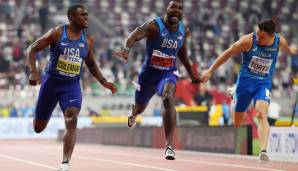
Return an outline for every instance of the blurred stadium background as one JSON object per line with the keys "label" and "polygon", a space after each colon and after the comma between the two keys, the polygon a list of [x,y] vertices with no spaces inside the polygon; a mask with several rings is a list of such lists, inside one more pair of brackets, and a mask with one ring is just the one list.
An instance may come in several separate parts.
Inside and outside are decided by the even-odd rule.
{"label": "blurred stadium background", "polygon": [[[79,127],[79,142],[157,147],[163,147],[161,110],[161,103],[157,97],[153,98],[148,108],[138,121],[139,129],[132,131],[123,129],[126,125],[126,117],[130,112],[135,89],[132,81],[137,81],[137,76],[142,62],[144,58],[145,42],[143,41],[134,46],[127,65],[112,55],[112,51],[121,48],[124,37],[135,28],[147,20],[163,14],[168,1],[163,0],[23,0],[0,0],[0,131],[0,139],[33,138],[50,138],[55,139],[59,136],[58,129],[64,128],[61,110],[57,107],[53,113],[53,117],[47,130],[41,135],[34,135],[32,128],[32,118],[39,87],[30,87],[27,83],[29,73],[24,51],[33,41],[51,27],[67,22],[66,11],[69,6],[74,3],[82,3],[88,7],[89,17],[89,26],[88,30],[95,38],[95,55],[101,70],[108,80],[116,83],[120,92],[112,96],[84,69],[82,76],[82,85],[84,96]],[[205,85],[195,85],[191,84],[183,67],[179,66],[181,76],[177,84],[176,101],[178,113],[178,126],[175,140],[176,148],[202,151],[244,154],[257,154],[258,146],[255,113],[254,109],[250,108],[247,114],[247,126],[237,130],[231,127],[230,99],[226,94],[226,89],[234,85],[241,62],[241,56],[234,58],[220,68],[210,82]],[[184,0],[184,22],[190,27],[191,35],[188,42],[189,56],[193,64],[193,69],[199,73],[210,66],[220,52],[228,47],[241,36],[254,31],[256,23],[262,19],[271,17],[275,19],[278,24],[277,31],[282,33],[290,44],[298,45],[298,0],[256,0],[252,2],[248,0],[220,0],[216,1],[204,0]],[[298,93],[298,53],[294,57],[281,53],[273,82],[272,100],[269,116],[273,126],[289,126],[292,114],[298,114],[298,107],[295,103]],[[286,155],[291,154],[298,156],[298,138],[297,129],[293,127],[286,128],[278,127],[272,130],[269,147],[272,153]],[[42,73],[49,57],[48,50],[38,53],[38,67]],[[286,142],[290,143],[285,151]],[[218,142],[227,142],[217,146]]]}

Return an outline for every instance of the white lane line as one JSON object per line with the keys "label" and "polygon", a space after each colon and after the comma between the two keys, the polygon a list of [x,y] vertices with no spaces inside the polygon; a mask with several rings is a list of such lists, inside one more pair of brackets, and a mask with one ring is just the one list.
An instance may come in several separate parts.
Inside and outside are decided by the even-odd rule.
{"label": "white lane line", "polygon": [[179,171],[177,170],[169,169],[167,168],[157,167],[146,165],[139,164],[127,162],[124,162],[116,160],[110,160],[98,158],[88,157],[80,155],[81,156],[77,156],[75,157],[74,155],[74,158],[83,159],[92,160],[97,161],[106,162],[122,165],[137,167],[146,168],[157,170],[168,171]]}
{"label": "white lane line", "polygon": [[18,162],[27,164],[36,166],[52,170],[55,170],[58,169],[51,166],[35,162],[29,160],[25,160],[20,158],[12,157],[13,156],[1,155],[0,153],[0,158],[8,160],[10,160]]}
{"label": "white lane line", "polygon": [[229,167],[238,168],[249,169],[256,170],[277,171],[287,171],[285,170],[281,170],[269,168],[259,167],[250,166],[242,165],[233,164],[225,163],[215,162],[201,161],[191,160],[179,159],[179,161],[182,161],[192,163],[207,165],[210,165],[215,166],[213,165],[220,166]]}
{"label": "white lane line", "polygon": [[[242,168],[256,170],[273,171],[285,171],[287,170],[282,170],[270,168],[258,167],[243,165],[232,164],[226,163],[213,162],[205,161],[200,161],[185,159],[180,159],[178,157],[176,161],[180,162],[184,162],[196,164],[212,165],[212,166],[216,165],[217,166],[229,167],[238,168]],[[162,158],[150,156],[135,155],[126,153],[112,152],[107,152],[93,151],[86,149],[77,149],[77,151],[83,151],[94,154],[105,154],[121,156],[133,157],[140,158],[141,158],[160,159]],[[255,160],[255,162],[258,162],[258,160]]]}

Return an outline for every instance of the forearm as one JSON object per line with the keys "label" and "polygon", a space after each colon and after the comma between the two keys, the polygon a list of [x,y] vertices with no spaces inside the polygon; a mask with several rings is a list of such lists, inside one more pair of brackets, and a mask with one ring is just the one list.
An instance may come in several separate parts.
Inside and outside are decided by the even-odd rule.
{"label": "forearm", "polygon": [[188,59],[187,59],[182,58],[180,59],[187,72],[190,77],[193,77],[194,76],[193,73],[191,65]]}
{"label": "forearm", "polygon": [[211,70],[211,72],[214,72],[216,70],[223,64],[231,57],[227,52],[224,52],[223,54],[219,56],[211,66],[209,70]]}
{"label": "forearm", "polygon": [[125,48],[131,49],[137,40],[136,39],[133,35],[129,35],[125,40],[123,46]]}
{"label": "forearm", "polygon": [[101,83],[104,81],[106,81],[106,80],[99,69],[95,61],[92,61],[87,64],[88,69],[93,76]]}
{"label": "forearm", "polygon": [[31,46],[27,49],[29,61],[30,71],[31,72],[37,72],[36,63],[36,49],[35,51],[34,47]]}

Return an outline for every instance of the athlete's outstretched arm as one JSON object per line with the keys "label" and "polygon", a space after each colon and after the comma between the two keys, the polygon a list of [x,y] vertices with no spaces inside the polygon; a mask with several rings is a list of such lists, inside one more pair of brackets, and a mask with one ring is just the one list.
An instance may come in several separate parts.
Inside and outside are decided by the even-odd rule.
{"label": "athlete's outstretched arm", "polygon": [[41,50],[45,49],[47,47],[51,44],[55,43],[59,39],[61,32],[59,28],[60,27],[58,27],[50,29],[46,34],[45,34],[39,38],[27,48],[26,53],[25,53],[28,59],[29,59],[30,73],[29,80],[29,84],[32,85],[40,84],[41,80],[40,75],[37,71],[36,66],[36,53]]}
{"label": "athlete's outstretched arm", "polygon": [[[178,57],[184,66],[190,77],[193,83],[199,83],[200,81],[200,80],[197,76],[196,77],[193,73],[191,65],[188,59],[187,51],[186,42],[186,38],[183,44],[178,53]],[[187,35],[189,32],[186,33],[186,34]]]}
{"label": "athlete's outstretched arm", "polygon": [[151,21],[149,21],[138,27],[132,32],[129,35],[125,40],[123,45],[123,49],[119,51],[114,52],[114,54],[120,57],[126,61],[127,61],[129,54],[130,49],[132,48],[135,43],[136,42],[140,40],[145,38],[149,39],[153,39],[155,37],[159,30],[157,26],[154,22],[153,20]]}
{"label": "athlete's outstretched arm", "polygon": [[217,58],[208,70],[203,73],[201,77],[201,81],[204,82],[208,81],[216,69],[226,62],[228,59],[242,52],[245,52],[249,50],[252,45],[252,34],[248,35],[246,35],[242,37],[229,48],[222,53]]}
{"label": "athlete's outstretched arm", "polygon": [[95,60],[93,52],[94,42],[93,38],[89,35],[88,36],[88,54],[86,58],[85,63],[88,69],[95,78],[106,88],[110,89],[113,94],[117,91],[117,90],[116,86],[112,83],[108,82],[107,81],[102,74],[97,65]]}
{"label": "athlete's outstretched arm", "polygon": [[297,48],[295,47],[290,47],[288,44],[288,43],[285,38],[281,35],[280,36],[280,50],[289,54],[297,54],[298,52],[297,53]]}

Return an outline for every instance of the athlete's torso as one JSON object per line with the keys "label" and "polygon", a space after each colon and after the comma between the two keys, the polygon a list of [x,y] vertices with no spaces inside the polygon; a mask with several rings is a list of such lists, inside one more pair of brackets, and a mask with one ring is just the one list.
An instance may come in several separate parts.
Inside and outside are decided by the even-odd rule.
{"label": "athlete's torso", "polygon": [[63,27],[63,32],[62,32],[60,40],[56,43],[55,44],[51,44],[50,49],[50,57],[48,65],[45,70],[47,74],[51,77],[56,78],[61,80],[72,81],[79,81],[83,60],[87,57],[88,51],[87,36],[85,31],[82,31],[81,34],[80,38],[76,40],[71,40],[68,38],[67,31],[67,26],[66,23]]}
{"label": "athlete's torso", "polygon": [[177,59],[177,55],[180,49],[183,45],[185,37],[185,28],[182,22],[179,23],[179,27],[176,32],[172,32],[167,29],[163,20],[160,16],[154,20],[156,24],[157,24],[159,28],[159,32],[155,39],[149,41],[148,39],[146,49],[146,55],[145,60],[142,66],[142,71],[144,71],[150,69],[162,71],[173,71],[177,70],[176,63]]}
{"label": "athlete's torso", "polygon": [[263,46],[257,45],[256,33],[253,33],[253,43],[250,51],[248,52],[243,53],[243,62],[241,67],[239,76],[242,77],[249,77],[254,79],[265,80],[271,80],[275,70],[275,66],[277,61],[279,49],[279,45],[280,39],[279,35],[276,33],[273,35],[275,36],[274,43],[270,46]]}

